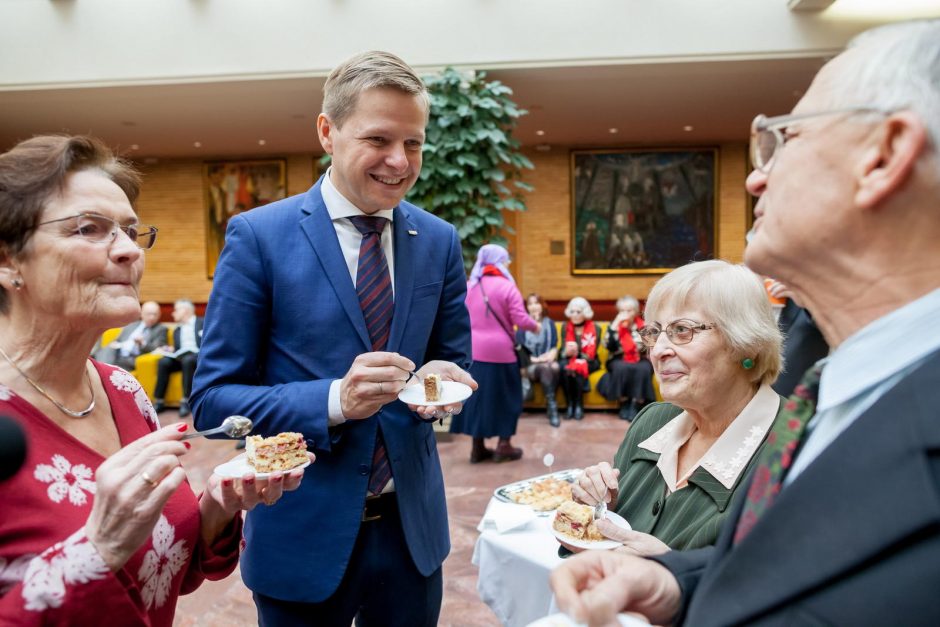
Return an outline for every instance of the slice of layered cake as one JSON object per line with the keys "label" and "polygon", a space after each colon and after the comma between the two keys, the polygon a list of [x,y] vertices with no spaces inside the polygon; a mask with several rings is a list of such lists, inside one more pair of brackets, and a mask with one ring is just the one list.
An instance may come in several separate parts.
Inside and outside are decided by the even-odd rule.
{"label": "slice of layered cake", "polygon": [[442,386],[441,379],[439,374],[427,374],[424,379],[425,400],[428,402],[436,402],[440,401]]}
{"label": "slice of layered cake", "polygon": [[593,516],[594,508],[568,500],[558,507],[553,524],[555,530],[576,540],[589,541],[600,541],[606,539],[597,529]]}
{"label": "slice of layered cake", "polygon": [[308,460],[306,443],[303,434],[295,432],[283,432],[272,437],[250,436],[246,437],[246,448],[247,460],[250,466],[259,472],[271,472],[281,470],[288,470],[304,463]]}

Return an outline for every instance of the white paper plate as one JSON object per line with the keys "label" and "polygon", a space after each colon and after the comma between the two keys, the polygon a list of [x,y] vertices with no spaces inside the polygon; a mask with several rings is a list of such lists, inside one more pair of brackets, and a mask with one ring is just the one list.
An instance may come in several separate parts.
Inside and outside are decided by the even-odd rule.
{"label": "white paper plate", "polygon": [[[551,530],[554,536],[560,541],[571,546],[584,549],[594,549],[605,550],[614,549],[622,546],[622,543],[613,540],[593,541],[588,541],[578,540],[555,530],[553,524],[558,512],[556,511],[552,519],[552,525]],[[616,513],[609,510],[606,513],[606,518],[621,528],[628,530],[632,529],[628,522],[622,517]]]}
{"label": "white paper plate", "polygon": [[442,406],[462,402],[471,396],[472,392],[471,388],[465,384],[452,381],[441,381],[441,393],[439,401],[425,401],[424,386],[420,384],[416,385],[407,386],[400,391],[398,398],[403,402],[410,405],[425,406]]}
{"label": "white paper plate", "polygon": [[[257,472],[248,464],[247,455],[244,453],[218,466],[214,470],[215,474],[225,478],[241,479],[246,473],[253,473],[256,479],[266,479],[270,477],[272,473]],[[310,465],[309,458],[306,462],[293,468],[288,471],[283,471],[286,473],[300,468],[304,468]]]}

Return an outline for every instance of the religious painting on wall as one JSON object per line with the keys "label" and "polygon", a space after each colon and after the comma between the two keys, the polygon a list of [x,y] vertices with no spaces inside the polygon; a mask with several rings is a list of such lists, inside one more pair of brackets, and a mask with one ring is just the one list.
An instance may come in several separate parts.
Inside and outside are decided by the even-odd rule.
{"label": "religious painting on wall", "polygon": [[575,151],[572,155],[571,270],[573,274],[650,274],[663,273],[690,262],[713,258],[717,240],[717,180],[718,150],[713,148],[676,148],[657,150]]}
{"label": "religious painting on wall", "polygon": [[206,210],[206,234],[207,272],[210,279],[214,276],[215,267],[224,244],[224,235],[229,220],[237,214],[286,197],[286,161],[282,159],[270,160],[261,160],[218,162],[206,162],[204,172],[204,183]]}

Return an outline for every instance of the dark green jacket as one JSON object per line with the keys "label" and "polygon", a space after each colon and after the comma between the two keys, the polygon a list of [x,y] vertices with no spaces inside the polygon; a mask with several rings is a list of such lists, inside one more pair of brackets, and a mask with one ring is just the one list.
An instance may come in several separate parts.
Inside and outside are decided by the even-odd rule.
{"label": "dark green jacket", "polygon": [[[633,529],[653,535],[673,549],[685,550],[714,544],[721,526],[727,515],[728,506],[735,491],[753,469],[764,442],[757,450],[730,490],[702,467],[697,468],[690,477],[687,486],[667,496],[668,490],[657,466],[660,455],[637,446],[681,413],[683,409],[668,403],[652,403],[637,415],[614,459],[615,467],[620,469],[618,506],[616,511],[628,521]],[[780,420],[780,413],[785,399],[781,398],[776,420]]]}

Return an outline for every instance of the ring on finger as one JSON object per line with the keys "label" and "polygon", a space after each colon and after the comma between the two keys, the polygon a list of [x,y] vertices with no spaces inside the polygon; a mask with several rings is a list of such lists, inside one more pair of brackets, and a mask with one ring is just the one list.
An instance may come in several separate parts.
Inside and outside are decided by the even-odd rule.
{"label": "ring on finger", "polygon": [[152,478],[146,471],[141,471],[140,476],[146,483],[150,485],[151,489],[155,488],[159,485],[159,481]]}

